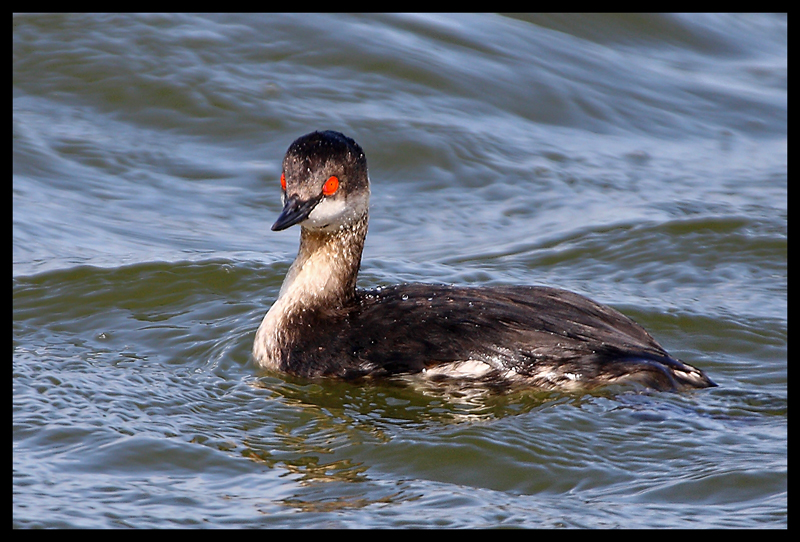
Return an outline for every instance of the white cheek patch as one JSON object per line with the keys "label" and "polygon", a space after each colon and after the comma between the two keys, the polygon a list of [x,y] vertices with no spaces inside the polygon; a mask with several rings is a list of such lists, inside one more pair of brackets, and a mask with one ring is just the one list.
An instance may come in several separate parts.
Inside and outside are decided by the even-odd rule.
{"label": "white cheek patch", "polygon": [[303,225],[314,229],[323,228],[327,226],[335,226],[341,223],[345,217],[347,209],[346,202],[342,199],[332,199],[324,198],[315,207],[308,216],[308,220],[304,221]]}

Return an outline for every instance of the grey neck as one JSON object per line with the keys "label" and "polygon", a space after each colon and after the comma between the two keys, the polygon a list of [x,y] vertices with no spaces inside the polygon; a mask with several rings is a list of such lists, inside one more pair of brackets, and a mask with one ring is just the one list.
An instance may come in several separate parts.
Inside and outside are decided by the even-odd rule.
{"label": "grey neck", "polygon": [[312,230],[305,228],[301,228],[300,245],[298,254],[285,279],[279,295],[279,300],[302,309],[316,308],[322,306],[339,308],[351,301],[355,294],[355,288],[367,231],[368,218],[366,215],[331,231]]}

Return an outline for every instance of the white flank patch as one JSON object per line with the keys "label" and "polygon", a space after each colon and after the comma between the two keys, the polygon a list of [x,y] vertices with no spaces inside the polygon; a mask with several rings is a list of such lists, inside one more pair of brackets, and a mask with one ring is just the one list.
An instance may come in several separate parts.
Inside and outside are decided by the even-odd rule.
{"label": "white flank patch", "polygon": [[443,376],[455,378],[478,378],[485,375],[492,370],[491,365],[479,360],[464,360],[440,365],[423,370],[423,374],[427,376]]}

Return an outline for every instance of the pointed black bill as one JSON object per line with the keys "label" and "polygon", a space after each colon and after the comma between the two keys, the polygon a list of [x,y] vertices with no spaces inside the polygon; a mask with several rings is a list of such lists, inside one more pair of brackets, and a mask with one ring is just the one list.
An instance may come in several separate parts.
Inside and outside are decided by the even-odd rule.
{"label": "pointed black bill", "polygon": [[305,220],[321,199],[321,194],[320,197],[304,201],[295,196],[286,198],[284,207],[281,213],[271,228],[274,231],[280,231],[288,228]]}

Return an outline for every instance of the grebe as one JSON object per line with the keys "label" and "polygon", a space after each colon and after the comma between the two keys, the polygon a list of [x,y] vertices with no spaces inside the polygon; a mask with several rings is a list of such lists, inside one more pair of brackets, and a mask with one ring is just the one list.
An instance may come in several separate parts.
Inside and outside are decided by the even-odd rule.
{"label": "grebe", "polygon": [[356,141],[336,131],[305,134],[291,144],[283,160],[281,179],[283,209],[271,229],[277,231],[301,224],[300,249],[274,302],[257,330],[253,351],[254,360],[260,367],[306,377],[378,377],[416,373],[442,379],[457,377],[494,383],[518,383],[535,388],[566,391],[589,389],[608,384],[632,382],[662,391],[716,386],[703,372],[669,355],[642,327],[613,309],[566,290],[536,286],[461,287],[429,284],[405,284],[368,290],[355,288],[368,226],[369,184],[366,156]]}

